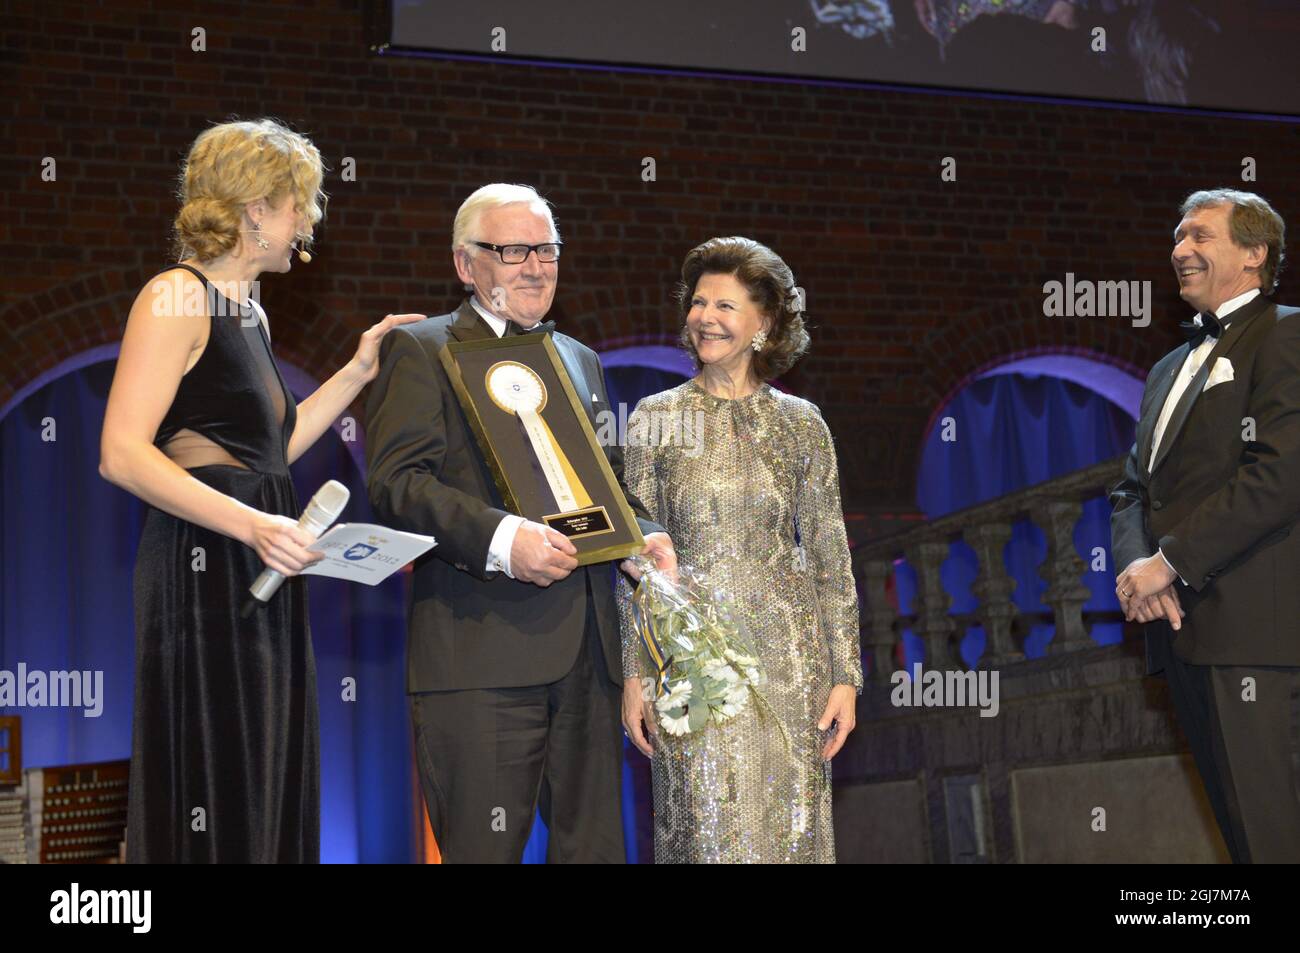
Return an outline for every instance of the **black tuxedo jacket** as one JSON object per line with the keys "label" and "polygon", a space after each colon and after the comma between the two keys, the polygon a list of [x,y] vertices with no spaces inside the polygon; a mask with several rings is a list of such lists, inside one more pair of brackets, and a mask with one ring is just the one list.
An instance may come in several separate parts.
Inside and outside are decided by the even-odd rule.
{"label": "black tuxedo jacket", "polygon": [[[1186,614],[1180,632],[1174,634],[1163,621],[1147,627],[1148,666],[1159,672],[1170,649],[1188,663],[1223,665],[1300,665],[1300,533],[1292,532],[1300,515],[1300,320],[1294,317],[1300,309],[1281,307],[1261,295],[1228,315],[1229,324],[1170,416],[1152,471],[1147,470],[1156,422],[1191,345],[1185,343],[1160,360],[1147,378],[1136,435],[1121,481],[1110,491],[1112,550],[1116,571],[1160,549],[1182,579],[1174,583]],[[1202,390],[1220,357],[1232,362],[1233,379]]]}
{"label": "black tuxedo jacket", "polygon": [[[506,510],[438,356],[449,339],[464,341],[496,337],[467,299],[456,312],[396,328],[385,336],[381,350],[381,369],[367,400],[368,493],[378,520],[392,528],[435,536],[438,545],[416,563],[408,622],[407,691],[416,692],[540,685],[560,679],[570,670],[582,648],[589,590],[610,678],[621,685],[621,651],[611,563],[576,568],[567,578],[544,588],[486,570],[489,544]],[[595,412],[609,408],[602,370],[596,353],[572,338],[553,331],[553,341],[579,395],[596,394],[600,404],[586,407],[596,430]],[[626,495],[644,534],[661,530],[638,499]],[[621,446],[605,447],[606,456],[625,491]]]}

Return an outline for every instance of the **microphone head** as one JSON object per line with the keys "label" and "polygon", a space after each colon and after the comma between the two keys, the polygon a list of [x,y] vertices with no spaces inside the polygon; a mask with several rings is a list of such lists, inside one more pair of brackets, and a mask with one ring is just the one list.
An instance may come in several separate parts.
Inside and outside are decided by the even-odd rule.
{"label": "microphone head", "polygon": [[310,252],[300,248],[298,251],[298,256],[300,261],[305,264],[310,263],[313,257]]}
{"label": "microphone head", "polygon": [[350,492],[347,487],[335,480],[330,480],[322,486],[312,498],[303,514],[311,523],[321,527],[318,533],[329,527],[338,517],[350,498]]}

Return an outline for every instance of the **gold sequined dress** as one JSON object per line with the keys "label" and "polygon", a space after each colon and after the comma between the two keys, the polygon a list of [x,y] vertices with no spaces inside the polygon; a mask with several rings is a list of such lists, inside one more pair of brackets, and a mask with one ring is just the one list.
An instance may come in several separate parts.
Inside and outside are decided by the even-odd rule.
{"label": "gold sequined dress", "polygon": [[[815,728],[835,684],[862,685],[858,609],[840,502],[836,457],[830,433],[815,405],[762,384],[753,394],[733,400],[712,396],[693,380],[683,385],[643,399],[628,420],[625,461],[626,484],[672,537],[680,563],[700,569],[730,597],[765,666],[769,684],[762,690],[788,733],[790,746],[770,723],[761,722],[752,704],[731,721],[677,738],[661,729],[652,764],[655,862],[834,862],[830,765],[819,755],[828,735]],[[631,587],[620,573],[619,597],[625,677],[646,677],[654,670],[631,625]]]}

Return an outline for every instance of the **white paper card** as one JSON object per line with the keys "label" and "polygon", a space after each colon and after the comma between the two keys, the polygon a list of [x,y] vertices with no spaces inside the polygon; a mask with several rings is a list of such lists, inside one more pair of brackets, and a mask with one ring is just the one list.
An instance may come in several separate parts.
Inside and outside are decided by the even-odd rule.
{"label": "white paper card", "polygon": [[325,552],[326,558],[302,571],[302,575],[321,575],[374,586],[435,546],[437,541],[432,537],[389,529],[378,525],[353,523],[335,525],[308,547],[310,551]]}

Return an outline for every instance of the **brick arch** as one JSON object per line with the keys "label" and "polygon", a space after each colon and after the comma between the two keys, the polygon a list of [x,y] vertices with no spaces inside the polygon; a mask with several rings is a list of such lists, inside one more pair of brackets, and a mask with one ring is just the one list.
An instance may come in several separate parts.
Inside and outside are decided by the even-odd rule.
{"label": "brick arch", "polygon": [[[130,307],[144,282],[158,272],[132,267],[106,270],[69,281],[19,301],[0,312],[0,407],[43,373],[87,350],[120,342]],[[276,356],[292,363],[319,380],[327,379],[354,354],[357,339],[364,328],[354,328],[301,292],[276,287],[270,308]]]}
{"label": "brick arch", "polygon": [[0,314],[0,405],[6,404],[16,393],[44,372],[85,351],[120,341],[127,314],[138,290],[151,275],[143,269],[135,267],[107,270],[77,278],[13,303]]}
{"label": "brick arch", "polygon": [[570,295],[560,291],[550,317],[557,318],[558,329],[598,351],[639,344],[675,344],[678,336],[676,317],[659,287],[650,285],[622,285],[580,291]]}
{"label": "brick arch", "polygon": [[362,332],[384,316],[377,314],[351,322],[340,317],[338,311],[321,303],[330,296],[328,290],[299,290],[278,286],[268,297],[266,308],[271,325],[273,346],[277,359],[289,362],[321,382],[327,380],[353,357]]}
{"label": "brick arch", "polygon": [[921,448],[944,408],[961,389],[989,369],[1031,355],[1072,354],[1115,366],[1144,381],[1150,367],[1179,340],[1172,327],[1162,327],[1155,317],[1146,329],[1134,329],[1126,318],[1048,318],[1043,315],[1040,295],[1011,301],[1001,301],[945,326],[918,347],[918,358],[926,370],[920,375],[916,402],[926,408],[922,429],[902,437],[908,449],[899,472],[908,471],[914,483],[921,464]]}
{"label": "brick arch", "polygon": [[1148,328],[1133,328],[1127,318],[1046,318],[1042,313],[1041,297],[1002,302],[962,320],[958,334],[951,327],[930,337],[920,355],[931,372],[923,376],[927,389],[925,400],[935,410],[979,373],[1017,357],[1051,353],[1075,354],[1113,365],[1144,379],[1150,367],[1178,341],[1173,329],[1161,327],[1154,317]]}

